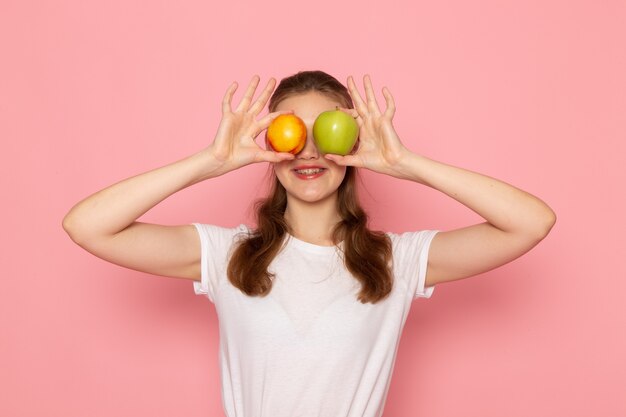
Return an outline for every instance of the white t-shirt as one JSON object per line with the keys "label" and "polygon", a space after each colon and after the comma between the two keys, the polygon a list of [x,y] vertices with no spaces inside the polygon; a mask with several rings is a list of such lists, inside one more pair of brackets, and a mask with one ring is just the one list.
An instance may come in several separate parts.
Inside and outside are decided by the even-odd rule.
{"label": "white t-shirt", "polygon": [[432,296],[434,286],[424,288],[429,246],[438,230],[426,230],[401,234],[387,233],[392,239],[395,283],[388,298],[375,304],[363,304],[355,298],[362,285],[345,268],[335,247],[314,245],[287,234],[287,244],[270,265],[269,270],[276,274],[269,294],[264,297],[246,295],[229,282],[226,272],[229,250],[238,233],[246,234],[250,229],[244,224],[231,228],[195,223],[201,242],[201,281],[193,281],[195,293],[205,295],[214,303],[218,317],[220,338],[219,353],[223,407],[227,417],[378,417],[382,415],[401,334],[413,299]]}

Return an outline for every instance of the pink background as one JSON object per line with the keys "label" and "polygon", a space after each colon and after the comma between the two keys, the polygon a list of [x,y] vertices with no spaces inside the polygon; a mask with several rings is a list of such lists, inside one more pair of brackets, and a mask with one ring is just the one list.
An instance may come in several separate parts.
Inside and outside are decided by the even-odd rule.
{"label": "pink background", "polygon": [[[60,227],[63,215],[80,199],[119,180],[178,160],[210,144],[219,122],[221,99],[230,82],[238,80],[237,104],[252,75],[260,74],[262,86],[273,75],[277,80],[303,69],[323,69],[344,82],[351,73],[362,91],[362,74],[370,73],[381,104],[383,84],[389,87],[397,102],[394,126],[409,149],[434,159],[501,179],[544,199],[559,215],[551,234],[527,255],[498,269],[470,279],[439,285],[431,299],[415,301],[404,331],[384,417],[619,416],[626,416],[626,316],[624,297],[626,291],[624,198],[626,119],[626,7],[624,1],[528,1],[364,2],[226,2],[32,1],[3,0],[0,4],[0,133],[2,140],[2,279],[0,363],[0,416],[223,416],[217,363],[218,325],[213,304],[193,293],[192,282],[148,275],[109,264],[77,247]],[[478,215],[440,192],[414,183],[363,171],[367,191],[361,195],[375,228],[397,232],[430,228],[446,230],[483,221]],[[262,195],[266,165],[253,165],[181,191],[140,219],[172,225],[197,221],[229,226],[252,221],[251,202]]]}

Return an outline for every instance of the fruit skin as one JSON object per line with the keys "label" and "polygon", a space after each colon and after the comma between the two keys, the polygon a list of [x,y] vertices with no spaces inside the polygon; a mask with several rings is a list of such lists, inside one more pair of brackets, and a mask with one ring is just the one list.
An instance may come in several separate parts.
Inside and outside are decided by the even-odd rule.
{"label": "fruit skin", "polygon": [[321,113],[314,122],[313,131],[314,140],[319,152],[342,155],[346,155],[350,153],[355,144],[359,134],[359,128],[355,119],[349,114],[340,110],[329,110]]}
{"label": "fruit skin", "polygon": [[305,123],[297,116],[293,114],[281,114],[272,121],[269,126],[266,133],[266,137],[273,150],[277,152],[288,152],[294,154],[300,152],[305,145],[307,136],[307,131]]}

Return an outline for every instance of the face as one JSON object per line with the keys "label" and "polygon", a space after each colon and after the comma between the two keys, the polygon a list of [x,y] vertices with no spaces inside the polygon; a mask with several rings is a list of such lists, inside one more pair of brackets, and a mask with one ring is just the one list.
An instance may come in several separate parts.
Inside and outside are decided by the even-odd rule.
{"label": "face", "polygon": [[[293,160],[274,163],[274,170],[279,180],[286,190],[290,198],[296,198],[308,202],[320,201],[334,195],[345,176],[346,167],[340,166],[324,157],[317,149],[314,142],[312,130],[314,122],[320,113],[329,110],[334,110],[336,106],[344,107],[344,105],[336,100],[321,93],[312,91],[306,93],[290,96],[279,103],[275,110],[293,110],[294,114],[303,120],[307,128],[307,139],[304,148],[297,154]],[[308,175],[298,174],[294,169],[307,166],[313,166],[323,168],[320,174]]]}

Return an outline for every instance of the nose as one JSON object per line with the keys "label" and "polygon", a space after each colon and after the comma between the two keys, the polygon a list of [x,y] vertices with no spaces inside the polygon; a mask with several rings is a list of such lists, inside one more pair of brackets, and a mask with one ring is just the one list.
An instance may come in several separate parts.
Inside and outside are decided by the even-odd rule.
{"label": "nose", "polygon": [[307,130],[307,136],[306,140],[305,145],[301,151],[296,155],[296,158],[305,159],[315,159],[319,158],[320,154],[317,148],[313,139],[312,129]]}

